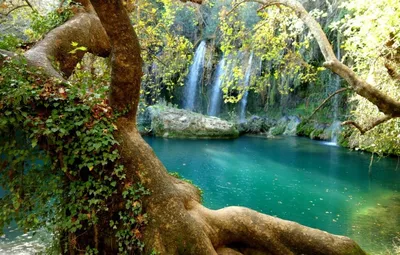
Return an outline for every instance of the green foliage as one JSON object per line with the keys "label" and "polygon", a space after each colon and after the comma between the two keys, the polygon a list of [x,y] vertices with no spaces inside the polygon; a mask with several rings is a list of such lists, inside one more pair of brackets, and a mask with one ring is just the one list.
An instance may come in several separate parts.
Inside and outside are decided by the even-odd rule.
{"label": "green foliage", "polygon": [[71,45],[72,47],[73,45],[74,49],[67,53],[72,54],[76,54],[77,51],[87,51],[87,48],[84,46],[79,46],[77,42],[72,42]]}
{"label": "green foliage", "polygon": [[[244,7],[239,6],[235,11],[228,14],[226,10],[222,9],[220,13],[222,36],[221,49],[225,55],[230,59],[227,68],[232,72],[232,76],[225,81],[223,90],[225,101],[234,103],[239,101],[247,89],[244,83],[244,78],[247,67],[246,63],[239,59],[246,59],[250,52],[255,55],[253,62],[261,63],[252,66],[252,72],[250,84],[250,88],[260,95],[264,103],[268,103],[268,105],[274,105],[277,93],[284,95],[292,91],[302,83],[310,82],[316,80],[318,72],[323,70],[315,67],[303,60],[303,53],[310,48],[311,35],[306,33],[303,23],[287,8],[279,8],[271,7],[256,13],[257,6],[243,5]],[[247,20],[242,17],[258,17],[257,19]],[[231,1],[234,7],[237,1]]]}
{"label": "green foliage", "polygon": [[[138,33],[141,44],[145,71],[142,82],[142,94],[148,104],[153,104],[157,102],[157,99],[164,97],[168,102],[173,98],[173,92],[175,88],[184,85],[184,81],[188,72],[193,53],[193,46],[191,42],[181,34],[184,33],[188,26],[194,26],[194,8],[169,0],[158,0],[148,1],[140,0],[137,4],[141,10],[132,13],[131,18],[133,21],[135,29]],[[186,17],[180,17],[183,12]]]}
{"label": "green foliage", "polygon": [[[44,76],[40,71],[28,68],[24,60],[12,60],[1,68],[0,85],[0,185],[7,191],[6,196],[0,199],[0,226],[4,227],[13,220],[25,231],[37,229],[46,226],[53,232],[58,240],[63,239],[66,232],[75,237],[70,240],[70,247],[74,247],[78,238],[99,225],[99,217],[116,212],[109,212],[109,206],[121,191],[126,206],[124,210],[119,211],[119,220],[112,223],[119,242],[120,254],[127,254],[134,250],[143,250],[143,244],[140,240],[140,229],[146,222],[146,216],[142,212],[140,198],[150,193],[138,184],[126,183],[124,168],[119,162],[118,143],[112,134],[117,128],[114,123],[119,114],[112,111],[105,98],[107,89],[89,93],[89,85],[78,86],[60,83]],[[86,254],[97,254],[90,242]]]}
{"label": "green foliage", "polygon": [[15,51],[18,46],[22,43],[22,40],[12,34],[7,34],[2,36],[1,35],[0,44],[0,49],[8,50],[11,51]]}
{"label": "green foliage", "polygon": [[73,16],[73,12],[69,6],[67,7],[63,7],[49,12],[45,14],[42,14],[36,11],[32,12],[29,16],[31,21],[30,28],[24,32],[29,36],[31,40],[37,40],[41,39],[44,35],[52,29],[62,24],[71,17]]}
{"label": "green foliage", "polygon": [[[400,81],[391,78],[385,65],[393,65],[394,70],[400,70],[400,62],[398,61],[400,40],[400,2],[392,0],[390,1],[380,1],[368,2],[357,0],[349,0],[342,5],[349,12],[340,22],[333,24],[334,28],[342,32],[345,37],[343,48],[347,51],[345,61],[350,63],[359,76],[366,80],[373,85],[396,100],[400,100],[400,93],[399,89]],[[400,123],[399,119],[394,119],[377,127],[362,136],[356,129],[349,139],[359,148],[371,151],[380,155],[387,154],[393,154],[400,155],[400,144],[398,143],[400,131]],[[352,112],[352,118],[362,125],[366,125],[383,114],[378,111],[376,106],[360,96],[353,96],[352,101],[354,106]]]}

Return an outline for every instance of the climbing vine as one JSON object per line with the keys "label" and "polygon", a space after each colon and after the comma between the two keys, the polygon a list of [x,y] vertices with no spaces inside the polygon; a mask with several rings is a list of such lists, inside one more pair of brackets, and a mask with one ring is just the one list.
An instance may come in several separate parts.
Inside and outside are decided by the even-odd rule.
{"label": "climbing vine", "polygon": [[[351,65],[358,75],[388,95],[397,100],[400,100],[400,94],[399,90],[400,80],[398,76],[400,65],[400,5],[399,1],[376,1],[372,3],[368,3],[357,0],[350,0],[344,2],[342,7],[348,12],[339,22],[332,24],[332,27],[342,32],[345,38],[343,47],[346,52],[345,61]],[[380,155],[389,154],[400,155],[400,149],[399,137],[400,129],[400,123],[399,119],[393,119],[374,128],[363,135],[354,129],[350,137],[350,146],[360,149],[371,151]],[[367,125],[383,115],[376,106],[372,104],[364,98],[355,95],[351,98],[353,105],[351,116],[354,120],[363,126]]]}
{"label": "climbing vine", "polygon": [[[103,225],[109,225],[116,233],[120,254],[126,254],[143,249],[144,245],[141,240],[141,231],[146,223],[146,214],[142,211],[141,197],[150,193],[139,184],[126,182],[124,167],[119,161],[118,143],[112,133],[118,130],[115,121],[121,113],[114,112],[108,104],[106,97],[107,87],[93,91],[86,89],[88,85],[77,86],[69,83],[61,83],[51,78],[45,77],[40,71],[29,68],[22,58],[14,60],[7,60],[0,71],[0,185],[5,189],[6,195],[0,199],[0,226],[4,227],[14,220],[23,231],[35,230],[45,226],[56,235],[55,239],[66,245],[59,247],[63,250],[71,250],[84,251],[88,254],[97,254],[99,230]],[[77,240],[88,235],[95,235],[93,243],[87,243],[87,247],[77,247]],[[119,200],[125,205],[121,208],[110,208],[110,205]],[[100,222],[100,216],[107,215],[114,220],[110,222]]]}

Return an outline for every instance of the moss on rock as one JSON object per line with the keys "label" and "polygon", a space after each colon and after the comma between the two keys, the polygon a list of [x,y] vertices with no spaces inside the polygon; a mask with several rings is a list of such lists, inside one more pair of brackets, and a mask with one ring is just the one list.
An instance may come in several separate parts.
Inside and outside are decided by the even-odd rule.
{"label": "moss on rock", "polygon": [[158,137],[173,138],[200,138],[205,139],[228,138],[235,138],[239,136],[239,132],[235,124],[222,120],[216,117],[211,117],[185,110],[164,106],[156,105],[148,108],[147,110],[151,120],[151,128],[152,134]]}

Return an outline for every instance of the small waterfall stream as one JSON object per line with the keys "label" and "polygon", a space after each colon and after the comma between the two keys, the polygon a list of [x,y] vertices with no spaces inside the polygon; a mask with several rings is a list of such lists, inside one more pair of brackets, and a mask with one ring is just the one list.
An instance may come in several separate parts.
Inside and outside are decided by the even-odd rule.
{"label": "small waterfall stream", "polygon": [[246,118],[246,110],[248,94],[248,87],[250,82],[252,65],[253,57],[253,52],[251,52],[248,63],[245,75],[244,84],[244,88],[245,92],[240,102],[240,122],[244,122]]}
{"label": "small waterfall stream", "polygon": [[[331,142],[333,145],[337,145],[339,132],[340,132],[340,121],[338,120],[339,104],[339,96],[337,93],[333,98],[333,120],[331,126]],[[341,40],[340,35],[338,30],[337,34],[336,47],[336,56],[339,61],[341,61],[341,48],[340,50]],[[340,89],[340,77],[337,75],[335,75],[334,88],[334,92]]]}
{"label": "small waterfall stream", "polygon": [[219,113],[221,105],[222,93],[221,86],[224,79],[224,75],[225,71],[224,70],[225,62],[225,58],[223,57],[219,62],[217,66],[217,67],[214,80],[212,87],[210,104],[208,112],[208,115],[213,116],[217,116]]}
{"label": "small waterfall stream", "polygon": [[197,88],[202,76],[205,56],[206,50],[206,42],[202,41],[196,49],[193,63],[190,68],[184,91],[184,97],[183,108],[193,111],[195,108],[196,99],[197,95]]}

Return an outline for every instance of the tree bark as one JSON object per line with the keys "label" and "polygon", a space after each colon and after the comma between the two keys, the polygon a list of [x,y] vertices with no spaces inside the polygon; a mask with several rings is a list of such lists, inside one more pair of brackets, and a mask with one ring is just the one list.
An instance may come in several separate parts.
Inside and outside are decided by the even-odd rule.
{"label": "tree bark", "polygon": [[[71,40],[78,40],[79,45],[87,46],[89,51],[98,55],[106,55],[111,52],[112,64],[112,77],[110,92],[110,105],[117,110],[128,110],[127,114],[117,120],[115,136],[120,143],[119,148],[122,163],[125,167],[127,179],[123,185],[139,182],[150,191],[151,195],[143,199],[143,206],[150,219],[143,233],[143,240],[146,244],[144,253],[149,254],[154,250],[162,254],[194,254],[198,255],[227,254],[365,254],[359,246],[349,238],[330,234],[323,231],[303,226],[296,223],[261,214],[246,208],[230,207],[214,211],[202,206],[199,192],[194,186],[171,176],[146,142],[141,137],[136,127],[136,115],[142,73],[141,68],[140,45],[121,0],[91,0],[99,19],[92,13],[79,14],[62,26],[54,30],[25,55],[32,64],[43,68],[49,74],[62,79],[67,78],[81,57],[69,54]],[[83,242],[82,247],[89,242],[100,248],[100,254],[118,254],[113,232],[108,223],[110,219],[105,214],[101,220],[101,234],[98,230],[100,226],[84,235],[85,240],[76,240],[76,236],[70,236],[76,242]],[[64,74],[59,74],[50,62],[53,58],[60,61],[60,69]],[[117,211],[119,206],[115,204],[110,206],[111,210]],[[74,254],[74,249],[70,248],[69,253]],[[122,201],[121,196],[115,201]]]}
{"label": "tree bark", "polygon": [[85,46],[89,52],[95,55],[104,57],[110,54],[111,47],[107,35],[96,14],[87,12],[82,12],[77,14],[66,23],[54,29],[47,34],[44,39],[39,42],[31,49],[27,51],[24,55],[30,65],[42,68],[45,73],[51,76],[59,79],[65,81],[65,78],[71,75],[75,67],[81,60],[86,52],[77,50],[75,54],[69,53],[76,47],[72,46],[73,42],[78,43],[78,46]]}

